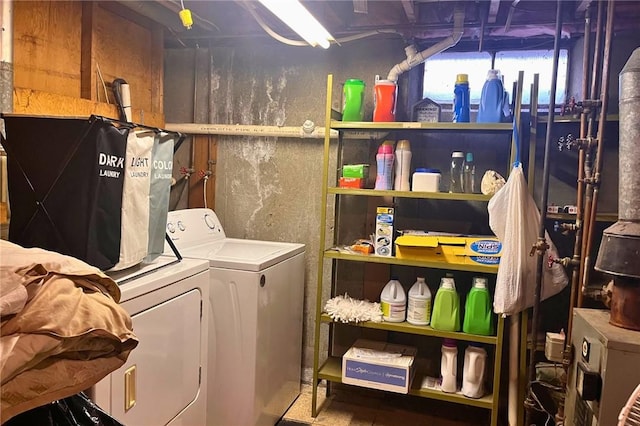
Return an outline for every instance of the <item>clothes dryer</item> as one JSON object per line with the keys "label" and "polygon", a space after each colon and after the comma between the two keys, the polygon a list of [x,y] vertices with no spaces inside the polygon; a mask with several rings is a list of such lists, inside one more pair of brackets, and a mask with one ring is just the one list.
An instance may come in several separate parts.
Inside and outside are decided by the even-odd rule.
{"label": "clothes dryer", "polygon": [[208,330],[209,268],[208,262],[194,259],[177,260],[175,256],[161,256],[152,262],[109,274],[119,285],[121,292],[120,305],[131,315],[134,332],[139,340],[139,344],[130,354],[126,363],[88,390],[89,397],[100,407],[123,424],[139,426],[192,425],[202,426],[208,423],[206,418],[208,355]]}
{"label": "clothes dryer", "polygon": [[168,234],[184,258],[208,259],[210,269],[209,364],[207,417],[209,425],[234,426],[274,425],[300,393],[300,383],[302,352],[302,326],[304,283],[304,260],[305,248],[303,244],[227,238],[215,213],[209,209],[190,209],[169,212],[167,227]]}

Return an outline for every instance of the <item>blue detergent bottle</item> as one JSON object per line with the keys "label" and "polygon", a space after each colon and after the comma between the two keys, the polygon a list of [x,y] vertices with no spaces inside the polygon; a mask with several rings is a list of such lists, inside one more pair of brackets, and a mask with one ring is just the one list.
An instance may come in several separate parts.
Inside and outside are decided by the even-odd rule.
{"label": "blue detergent bottle", "polygon": [[488,71],[487,78],[482,89],[477,118],[477,122],[498,123],[502,121],[504,104],[504,97],[505,93],[499,70],[492,69]]}
{"label": "blue detergent bottle", "polygon": [[456,81],[454,88],[453,122],[470,122],[470,92],[467,74],[457,74]]}

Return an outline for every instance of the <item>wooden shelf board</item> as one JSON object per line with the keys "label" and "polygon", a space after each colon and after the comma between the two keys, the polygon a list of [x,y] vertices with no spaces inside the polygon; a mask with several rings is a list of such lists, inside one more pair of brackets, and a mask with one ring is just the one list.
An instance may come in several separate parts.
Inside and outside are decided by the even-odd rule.
{"label": "wooden shelf board", "polygon": [[[440,400],[450,402],[466,405],[474,406],[482,408],[491,409],[493,404],[493,395],[490,394],[478,399],[474,399],[468,398],[458,393],[452,394],[436,390],[422,389],[418,387],[422,382],[423,375],[418,370],[414,378],[412,387],[409,392],[409,394],[421,397]],[[318,377],[327,381],[342,383],[342,360],[338,357],[329,357],[325,363],[320,368],[318,372]]]}
{"label": "wooden shelf board", "polygon": [[333,194],[363,196],[369,196],[405,198],[433,199],[442,200],[473,201],[487,202],[491,199],[491,195],[462,193],[434,192],[424,192],[385,190],[365,189],[344,188],[333,187],[328,187],[328,193]]}
{"label": "wooden shelf board", "polygon": [[[453,339],[495,345],[498,340],[496,336],[486,336],[463,333],[464,332],[452,332],[436,330],[429,326],[414,325],[407,322],[396,323],[390,322],[374,322],[368,321],[359,323],[348,323],[349,325],[366,328],[385,330],[428,336]],[[334,322],[328,314],[322,314],[321,319],[323,323],[330,323]]]}
{"label": "wooden shelf board", "polygon": [[436,269],[462,271],[476,272],[492,274],[496,274],[498,270],[495,266],[478,265],[468,264],[457,264],[409,259],[404,259],[393,257],[385,257],[373,255],[355,254],[340,253],[334,250],[327,250],[323,253],[325,258],[362,262],[390,264],[397,265],[422,267]]}

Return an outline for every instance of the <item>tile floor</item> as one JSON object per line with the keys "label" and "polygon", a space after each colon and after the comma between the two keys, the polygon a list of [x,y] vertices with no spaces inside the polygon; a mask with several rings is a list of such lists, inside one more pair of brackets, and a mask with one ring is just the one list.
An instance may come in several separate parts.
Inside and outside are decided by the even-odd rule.
{"label": "tile floor", "polygon": [[332,394],[326,399],[324,387],[319,388],[318,406],[323,408],[316,418],[311,417],[312,386],[308,385],[303,385],[301,394],[283,417],[282,426],[298,424],[320,426],[477,426],[489,424],[488,410],[475,408],[410,396],[367,390],[361,391],[352,387],[339,389],[332,388]]}

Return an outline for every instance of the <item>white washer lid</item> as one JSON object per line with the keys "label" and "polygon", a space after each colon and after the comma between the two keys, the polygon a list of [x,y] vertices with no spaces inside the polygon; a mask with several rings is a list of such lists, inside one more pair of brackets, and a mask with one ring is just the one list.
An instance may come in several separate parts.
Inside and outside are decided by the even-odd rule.
{"label": "white washer lid", "polygon": [[180,251],[182,256],[190,258],[208,259],[211,267],[216,267],[248,271],[261,271],[295,255],[304,252],[305,248],[304,244],[226,238],[218,241],[193,247],[184,248]]}
{"label": "white washer lid", "polygon": [[111,272],[106,273],[119,285],[121,292],[121,298],[120,303],[156,290],[187,278],[209,269],[208,261],[195,259],[188,259],[184,258],[178,262],[176,256],[161,256],[149,263],[143,263],[121,271]]}

